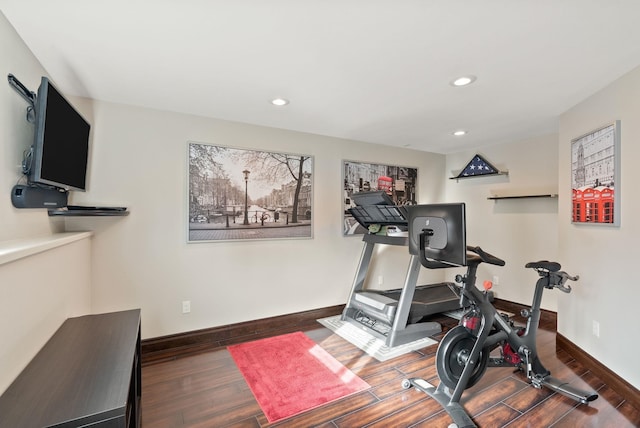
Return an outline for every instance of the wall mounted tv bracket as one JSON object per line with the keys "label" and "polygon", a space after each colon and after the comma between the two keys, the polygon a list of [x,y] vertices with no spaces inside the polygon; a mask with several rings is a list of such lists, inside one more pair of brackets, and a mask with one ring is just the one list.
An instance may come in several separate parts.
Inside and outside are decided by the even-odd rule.
{"label": "wall mounted tv bracket", "polygon": [[[7,77],[9,85],[11,86],[30,104],[27,108],[26,121],[33,124],[35,123],[35,108],[37,100],[37,94],[29,89],[17,79],[11,72]],[[31,165],[31,161],[33,153],[33,146],[27,151],[25,152],[22,164],[22,170],[23,174],[27,175],[30,173]]]}
{"label": "wall mounted tv bracket", "polygon": [[27,88],[12,74],[8,74],[8,83],[30,104],[27,108],[27,112],[26,119],[29,123],[35,123],[35,115],[34,111],[37,98],[36,92],[31,91]]}

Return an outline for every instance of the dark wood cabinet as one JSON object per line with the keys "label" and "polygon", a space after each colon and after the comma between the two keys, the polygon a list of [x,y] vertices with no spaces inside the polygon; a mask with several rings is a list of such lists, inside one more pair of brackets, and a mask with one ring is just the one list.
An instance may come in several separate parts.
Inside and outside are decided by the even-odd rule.
{"label": "dark wood cabinet", "polygon": [[62,428],[75,427],[121,427],[132,428],[140,426],[141,372],[140,345],[140,309],[87,316],[67,319],[4,393],[0,397],[0,428],[56,427]]}

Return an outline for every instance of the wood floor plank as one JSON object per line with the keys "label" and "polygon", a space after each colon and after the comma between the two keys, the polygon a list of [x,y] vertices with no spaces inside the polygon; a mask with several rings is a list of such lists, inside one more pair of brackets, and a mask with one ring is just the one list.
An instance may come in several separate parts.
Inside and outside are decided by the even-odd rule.
{"label": "wood floor plank", "polygon": [[626,425],[623,423],[611,424],[612,420],[615,419],[618,412],[617,408],[624,402],[623,398],[609,387],[605,386],[598,391],[600,397],[587,405],[579,405],[572,411],[556,422],[553,426],[556,428],[593,427],[593,428],[609,426],[621,427],[628,426],[629,421]]}
{"label": "wood floor plank", "polygon": [[505,425],[509,427],[548,427],[552,425],[567,414],[579,404],[574,400],[556,393],[552,395],[545,400],[510,423]]}
{"label": "wood floor plank", "polygon": [[584,384],[584,388],[589,388],[595,391],[599,391],[605,385],[603,381],[591,372],[586,372],[580,379]]}
{"label": "wood floor plank", "polygon": [[498,368],[488,368],[485,373],[476,385],[466,390],[463,396],[475,395],[498,382],[512,376],[515,378],[520,379],[527,383],[526,377],[521,375],[520,372],[514,372],[513,368],[496,367]]}
{"label": "wood floor plank", "polygon": [[[432,377],[436,375],[435,368],[435,355],[432,355],[424,357],[406,363],[397,365],[398,369],[407,377],[423,377],[428,378]],[[428,370],[428,372],[424,371]]]}
{"label": "wood floor plank", "polygon": [[380,419],[382,415],[388,415],[402,410],[407,407],[422,401],[426,400],[426,396],[418,391],[414,390],[401,390],[402,392],[386,398],[385,400],[381,400],[360,409],[356,410],[350,414],[334,420],[334,423],[340,428],[348,428],[365,426]]}
{"label": "wood floor plank", "polygon": [[553,394],[553,392],[547,389],[538,389],[530,386],[524,389],[510,397],[504,400],[505,404],[524,414],[539,404]]}
{"label": "wood floor plank", "polygon": [[529,386],[518,380],[512,377],[507,378],[495,383],[476,394],[464,396],[461,402],[468,414],[474,416],[486,411],[497,403],[502,401],[529,387]]}
{"label": "wood floor plank", "polygon": [[407,377],[400,375],[392,379],[387,382],[372,389],[372,393],[381,400],[383,400],[396,394],[403,391],[402,384],[402,380]]}
{"label": "wood floor plank", "polygon": [[[228,423],[230,424],[225,425],[225,428],[260,428],[260,425],[257,419],[258,418],[253,417],[248,419],[236,422]],[[202,428],[209,427],[211,427],[211,425],[208,426],[204,425],[206,426]],[[189,427],[192,428],[198,428],[196,427]]]}
{"label": "wood floor plank", "polygon": [[617,412],[614,417],[617,419],[624,418],[625,421],[629,421],[634,427],[640,427],[640,410],[631,405],[629,402],[625,401],[624,403],[617,408]]}
{"label": "wood floor plank", "polygon": [[243,404],[236,402],[236,406],[227,405],[223,408],[218,405],[221,403],[210,403],[207,405],[190,406],[184,409],[183,413],[184,423],[185,427],[212,427],[225,426],[229,424],[233,424],[244,423],[257,421],[257,416],[262,415],[262,410],[254,399]]}
{"label": "wood floor plank", "polygon": [[267,421],[263,414],[258,419],[262,427],[310,427],[320,425],[335,420],[337,415],[349,414],[359,409],[367,406],[378,401],[370,392],[364,391],[343,399],[330,403],[319,408],[271,425]]}
{"label": "wood floor plank", "polygon": [[452,420],[448,414],[443,410],[434,415],[430,415],[430,416],[411,426],[411,428],[441,428],[448,427],[452,422]]}
{"label": "wood floor plank", "polygon": [[513,421],[522,415],[522,414],[502,403],[498,403],[482,413],[474,417],[473,419],[476,424],[481,427],[501,427]]}
{"label": "wood floor plank", "polygon": [[378,387],[392,381],[399,381],[405,376],[398,370],[394,368],[386,371],[362,378],[364,380],[373,388]]}
{"label": "wood floor plank", "polygon": [[439,413],[443,413],[443,410],[439,403],[425,395],[425,399],[414,404],[403,408],[399,411],[391,414],[379,414],[380,418],[366,427],[369,428],[409,427],[420,421]]}
{"label": "wood floor plank", "polygon": [[147,428],[145,427],[162,428],[180,428],[184,426],[181,412],[174,413],[160,417],[154,414],[150,414],[147,411],[147,414],[142,413],[141,418],[141,426]]}

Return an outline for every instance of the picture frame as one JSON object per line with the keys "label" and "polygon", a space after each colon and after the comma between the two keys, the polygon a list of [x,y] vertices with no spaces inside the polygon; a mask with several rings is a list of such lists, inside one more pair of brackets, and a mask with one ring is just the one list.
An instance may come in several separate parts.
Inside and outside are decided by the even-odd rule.
{"label": "picture frame", "polygon": [[572,223],[577,224],[620,226],[620,203],[621,199],[620,188],[620,121],[616,120],[571,140],[571,178],[572,198],[571,219]]}
{"label": "picture frame", "polygon": [[343,185],[342,194],[343,236],[363,235],[369,231],[356,221],[348,210],[355,205],[351,199],[354,192],[382,190],[388,194],[396,205],[416,205],[418,174],[418,168],[413,167],[373,163],[348,160],[343,160],[342,169],[342,181]]}
{"label": "picture frame", "polygon": [[187,145],[188,176],[187,203],[187,243],[248,240],[293,239],[313,239],[313,168],[314,160],[311,155],[239,148],[189,141]]}

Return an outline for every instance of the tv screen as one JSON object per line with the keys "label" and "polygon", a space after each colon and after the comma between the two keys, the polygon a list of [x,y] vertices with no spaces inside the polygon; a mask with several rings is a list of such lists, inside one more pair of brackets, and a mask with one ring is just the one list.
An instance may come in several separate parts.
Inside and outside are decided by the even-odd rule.
{"label": "tv screen", "polygon": [[46,77],[42,77],[36,100],[35,111],[35,138],[33,146],[32,163],[28,173],[30,182],[48,185],[67,190],[86,190],[86,181],[90,125],[59,92]]}
{"label": "tv screen", "polygon": [[407,209],[409,233],[409,252],[413,255],[420,255],[420,235],[425,232],[426,244],[424,250],[425,257],[430,260],[441,262],[455,266],[466,266],[466,232],[465,203],[446,203],[444,204],[435,204],[408,206]]}

